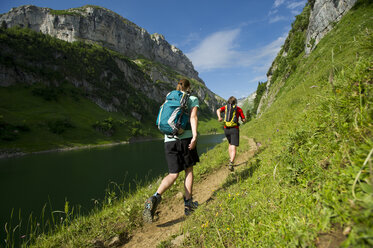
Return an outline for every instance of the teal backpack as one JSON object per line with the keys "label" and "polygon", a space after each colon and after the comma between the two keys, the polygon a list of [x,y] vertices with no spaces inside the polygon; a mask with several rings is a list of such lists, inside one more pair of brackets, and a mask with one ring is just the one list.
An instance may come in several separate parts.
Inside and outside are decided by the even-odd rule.
{"label": "teal backpack", "polygon": [[189,120],[190,117],[188,112],[187,105],[190,96],[188,93],[184,93],[180,91],[174,90],[169,93],[166,97],[166,101],[161,105],[158,115],[157,119],[156,124],[159,130],[164,134],[171,138],[177,136],[181,134],[186,130],[191,128]]}

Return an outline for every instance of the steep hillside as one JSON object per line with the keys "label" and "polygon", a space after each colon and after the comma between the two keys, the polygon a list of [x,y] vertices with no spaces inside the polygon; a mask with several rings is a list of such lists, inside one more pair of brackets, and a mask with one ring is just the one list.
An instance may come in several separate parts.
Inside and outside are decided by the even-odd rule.
{"label": "steep hillside", "polygon": [[[303,51],[294,62],[296,66],[283,80],[282,85],[271,105],[267,107],[260,117],[243,126],[240,134],[255,138],[260,148],[259,154],[253,159],[248,161],[247,166],[233,174],[220,191],[216,192],[212,200],[186,221],[182,235],[187,235],[182,244],[187,247],[372,247],[373,213],[373,183],[372,179],[373,133],[373,93],[373,60],[373,18],[373,2],[367,0],[358,2],[317,45],[307,58]],[[301,16],[307,12],[308,5]],[[171,244],[172,238],[165,243]]]}
{"label": "steep hillside", "polygon": [[[151,225],[143,225],[141,218],[144,201],[159,183],[155,181],[143,187],[139,187],[136,193],[119,199],[116,203],[109,201],[103,205],[102,210],[94,212],[89,216],[71,220],[69,209],[65,210],[66,217],[56,230],[34,239],[34,247],[53,247],[57,246],[76,247],[107,247],[124,245],[132,238],[132,234],[155,228],[166,228],[183,221],[183,227],[158,244],[150,243],[152,247],[340,247],[372,247],[373,215],[373,176],[372,172],[373,154],[373,69],[373,18],[373,2],[368,0],[359,0],[306,57],[304,49],[291,61],[296,65],[289,74],[278,74],[283,81],[272,103],[266,107],[261,116],[241,127],[238,153],[245,161],[239,164],[224,183],[189,217],[172,220],[165,223],[157,222]],[[210,174],[224,168],[228,159],[227,144],[223,143],[201,157],[201,161],[195,168],[195,178],[198,183],[209,179]],[[164,206],[171,202],[177,202],[181,209],[167,211],[182,211],[182,200],[177,193],[183,190],[183,180],[180,176],[174,186],[162,196]],[[250,137],[254,138],[259,149],[254,158],[248,155]],[[297,20],[302,19],[310,9],[309,4]],[[286,41],[292,45],[297,33],[292,30],[293,37]],[[31,236],[42,231],[30,228]],[[12,235],[22,235],[15,230]],[[293,29],[299,27],[295,22]]]}
{"label": "steep hillside", "polygon": [[329,32],[348,11],[354,4],[357,0],[309,0],[308,3],[303,11],[300,15],[296,16],[296,20],[292,24],[292,28],[285,42],[277,56],[273,62],[267,73],[268,80],[267,81],[265,94],[261,97],[257,112],[260,115],[268,107],[272,104],[287,79],[297,68],[299,61],[305,54],[309,54],[312,50],[316,48],[321,39]]}
{"label": "steep hillside", "polygon": [[50,35],[69,42],[80,41],[97,44],[120,53],[133,59],[143,57],[160,63],[170,67],[174,70],[190,78],[193,78],[202,82],[189,59],[177,48],[169,44],[161,34],[154,34],[150,35],[147,31],[112,11],[98,6],[88,5],[78,8],[63,10],[55,10],[48,8],[43,8],[31,5],[27,5],[11,9],[8,13],[6,13],[0,16],[0,23],[4,23],[9,27],[17,26],[31,29],[35,31]]}
{"label": "steep hillside", "polygon": [[[214,117],[214,112],[223,100],[208,89],[195,73],[179,70],[137,54],[139,58],[130,58],[118,52],[103,47],[96,42],[78,41],[66,41],[26,28],[21,28],[12,22],[20,21],[20,17],[14,13],[27,12],[27,20],[39,21],[46,16],[34,14],[42,9],[32,6],[26,6],[14,10],[1,16],[3,21],[0,31],[0,93],[3,100],[0,104],[0,148],[6,154],[10,152],[14,153],[45,150],[80,145],[125,141],[132,137],[160,136],[153,124],[157,113],[166,93],[175,88],[179,79],[187,77],[191,80],[193,93],[200,99],[200,109],[199,114],[201,121],[199,132],[205,133],[214,128],[204,124]],[[109,11],[96,7],[86,7],[78,10],[104,11],[101,16],[111,15],[121,18]],[[57,12],[54,17],[64,16],[68,19],[78,17],[91,20],[87,17]],[[150,46],[156,49],[164,49],[162,41]],[[189,61],[183,54],[181,61]],[[177,56],[165,56],[178,60]],[[130,27],[138,27],[131,23]],[[186,74],[194,76],[189,78]],[[48,13],[53,11],[48,9]]]}
{"label": "steep hillside", "polygon": [[244,113],[246,114],[247,111],[252,111],[252,110],[254,106],[254,100],[256,96],[256,92],[253,93],[249,95],[249,96],[242,99],[238,99],[238,101],[237,105],[242,108]]}

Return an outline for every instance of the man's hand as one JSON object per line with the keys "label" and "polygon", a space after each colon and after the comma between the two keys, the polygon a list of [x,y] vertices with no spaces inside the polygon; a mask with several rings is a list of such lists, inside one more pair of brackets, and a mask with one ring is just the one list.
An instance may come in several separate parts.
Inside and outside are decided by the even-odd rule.
{"label": "man's hand", "polygon": [[192,150],[196,147],[197,139],[196,137],[193,137],[188,147],[190,151],[191,150]]}
{"label": "man's hand", "polygon": [[218,121],[221,122],[223,120],[220,116],[220,118],[218,118]]}

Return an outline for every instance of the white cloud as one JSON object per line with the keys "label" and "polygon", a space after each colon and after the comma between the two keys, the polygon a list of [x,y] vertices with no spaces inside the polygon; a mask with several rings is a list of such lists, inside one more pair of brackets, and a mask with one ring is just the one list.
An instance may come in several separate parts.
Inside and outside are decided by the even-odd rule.
{"label": "white cloud", "polygon": [[267,79],[265,75],[260,75],[262,76],[258,76],[250,80],[249,79],[249,83],[256,83],[260,81],[260,82],[264,82],[268,80]]}
{"label": "white cloud", "polygon": [[277,22],[287,20],[288,18],[284,16],[273,16],[275,17],[271,17],[269,20],[270,25],[271,24]]}
{"label": "white cloud", "polygon": [[303,0],[299,1],[291,2],[287,4],[287,8],[292,9],[300,8],[301,7],[303,8],[305,5],[307,1],[306,0]]}
{"label": "white cloud", "polygon": [[280,7],[279,6],[281,5],[286,1],[284,0],[275,0],[274,5],[273,4],[274,8]]}
{"label": "white cloud", "polygon": [[[281,10],[280,5],[285,5],[287,9],[291,11],[292,16],[300,14],[303,8],[307,2],[307,0],[275,0],[275,1],[272,8],[269,12],[268,15],[270,19],[269,18],[269,23],[274,23],[280,21],[287,20],[291,17],[290,16],[286,17],[284,17],[288,15],[283,11],[285,10],[280,11],[279,10]],[[279,11],[283,15],[278,15]],[[274,15],[277,14],[276,16]]]}
{"label": "white cloud", "polygon": [[299,15],[302,11],[300,10],[292,10],[291,13],[295,16]]}
{"label": "white cloud", "polygon": [[250,67],[258,71],[266,71],[281,48],[286,38],[287,34],[283,35],[272,42],[259,48],[246,51],[239,51],[237,43],[241,29],[230,30],[217,32],[207,37],[189,53],[186,54],[191,60],[198,71],[207,71],[217,69],[239,67]]}
{"label": "white cloud", "polygon": [[272,11],[271,9],[268,15],[269,16],[271,16],[277,13],[278,13],[278,9],[273,9]]}
{"label": "white cloud", "polygon": [[235,46],[235,41],[238,36],[240,32],[240,28],[231,30],[217,32],[211,35],[206,38],[189,53],[186,54],[192,60],[195,67],[204,70],[229,67],[229,66],[236,56],[237,52],[233,50]]}

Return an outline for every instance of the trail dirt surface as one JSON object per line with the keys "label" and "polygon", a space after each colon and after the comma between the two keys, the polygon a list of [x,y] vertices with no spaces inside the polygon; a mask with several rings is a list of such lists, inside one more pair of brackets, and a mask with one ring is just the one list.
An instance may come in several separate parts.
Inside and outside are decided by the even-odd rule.
{"label": "trail dirt surface", "polygon": [[[141,248],[148,247],[155,247],[162,241],[173,235],[180,233],[182,227],[182,223],[185,219],[183,202],[181,193],[179,193],[163,202],[158,207],[156,213],[157,215],[154,222],[149,224],[144,224],[144,226],[133,232],[132,236],[129,242],[123,245],[122,248],[137,247]],[[193,189],[193,200],[198,201],[201,206],[211,199],[214,191],[218,190],[225,181],[230,172],[227,166],[223,165],[211,174],[210,174],[200,181],[194,184]],[[245,152],[240,154],[238,153],[235,160],[235,170],[246,165],[248,160],[254,155],[257,150],[257,146],[253,139],[243,136],[244,139],[248,140],[250,147],[250,149]],[[179,238],[179,242],[183,242],[181,237]]]}

